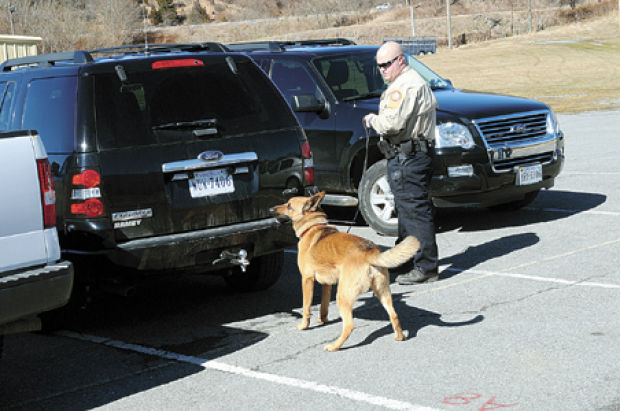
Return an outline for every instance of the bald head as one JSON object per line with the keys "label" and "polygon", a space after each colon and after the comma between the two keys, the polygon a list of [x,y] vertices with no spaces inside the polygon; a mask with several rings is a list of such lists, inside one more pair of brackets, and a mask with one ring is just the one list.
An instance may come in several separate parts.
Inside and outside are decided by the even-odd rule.
{"label": "bald head", "polygon": [[400,44],[396,42],[392,41],[388,41],[381,46],[377,52],[377,62],[381,62],[380,57],[387,61],[399,55],[403,54],[402,48]]}
{"label": "bald head", "polygon": [[393,41],[388,41],[379,48],[376,55],[376,60],[383,78],[389,83],[398,77],[406,65],[406,61],[403,55],[403,51],[401,45]]}

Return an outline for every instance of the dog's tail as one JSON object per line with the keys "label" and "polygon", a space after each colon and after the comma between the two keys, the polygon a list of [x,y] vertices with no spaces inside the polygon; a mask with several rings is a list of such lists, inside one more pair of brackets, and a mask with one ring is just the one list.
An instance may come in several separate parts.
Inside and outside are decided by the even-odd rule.
{"label": "dog's tail", "polygon": [[370,262],[370,264],[379,267],[394,268],[406,262],[415,255],[420,247],[420,242],[415,236],[408,236],[401,242],[394,247],[375,256]]}

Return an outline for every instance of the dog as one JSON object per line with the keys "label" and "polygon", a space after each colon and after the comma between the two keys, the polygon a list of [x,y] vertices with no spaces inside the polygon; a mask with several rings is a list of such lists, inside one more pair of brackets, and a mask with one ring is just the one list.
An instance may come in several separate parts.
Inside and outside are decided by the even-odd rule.
{"label": "dog", "polygon": [[310,197],[293,197],[286,203],[272,208],[271,211],[279,221],[292,220],[292,225],[298,239],[298,267],[301,274],[303,300],[302,321],[296,328],[303,331],[309,327],[311,314],[310,310],[315,280],[322,285],[322,293],[319,321],[322,325],[327,321],[328,309],[333,284],[338,284],[336,301],[343,324],[342,333],[336,341],[323,347],[327,351],[338,351],[354,329],[352,310],[357,297],[371,288],[387,312],[397,341],[405,340],[398,316],[394,309],[389,284],[388,268],[394,268],[406,262],[416,253],[420,246],[418,239],[412,236],[406,238],[396,246],[383,252],[371,241],[355,235],[338,231],[336,227],[328,224],[327,216],[319,206],[326,192],[320,192]]}

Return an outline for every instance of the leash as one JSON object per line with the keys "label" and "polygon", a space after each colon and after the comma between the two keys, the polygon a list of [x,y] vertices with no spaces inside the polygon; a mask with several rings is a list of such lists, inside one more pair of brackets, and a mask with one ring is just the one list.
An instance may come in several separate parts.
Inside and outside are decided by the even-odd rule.
{"label": "leash", "polygon": [[[365,132],[365,137],[366,141],[365,146],[365,153],[362,171],[362,177],[367,168],[368,156],[369,142],[370,134],[370,130],[365,124],[363,125]],[[348,228],[346,232],[349,233],[352,227],[352,226],[357,220],[359,213],[359,202],[353,218],[353,219],[350,223]],[[362,179],[363,178],[360,178],[360,183]],[[362,121],[364,124],[363,120]]]}

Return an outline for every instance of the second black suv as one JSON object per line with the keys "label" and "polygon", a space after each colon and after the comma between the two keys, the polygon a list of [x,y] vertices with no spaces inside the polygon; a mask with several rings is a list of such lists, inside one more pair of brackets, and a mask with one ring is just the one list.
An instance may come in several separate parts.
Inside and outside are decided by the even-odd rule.
{"label": "second black suv", "polygon": [[[269,213],[269,209],[313,182],[312,157],[304,132],[274,85],[248,57],[227,51],[217,43],[202,44],[141,46],[43,55],[5,61],[0,68],[0,130],[37,129],[47,150],[56,187],[58,229],[63,256],[76,263],[76,282],[96,284],[108,289],[126,292],[128,275],[189,268],[225,274],[229,284],[242,289],[264,289],[280,277],[284,249],[297,243],[290,228],[280,225]],[[278,174],[268,172],[277,166]]]}
{"label": "second black suv", "polygon": [[[324,204],[348,206],[357,205],[368,224],[380,233],[395,235],[398,230],[393,200],[386,176],[386,164],[376,147],[377,135],[371,135],[369,143],[361,120],[366,113],[377,111],[380,96],[386,87],[374,59],[379,46],[361,46],[345,39],[229,44],[227,48],[244,52],[253,58],[276,84],[295,112],[306,133],[313,151],[317,187],[327,192]],[[431,186],[432,199],[435,206],[446,207],[467,205],[521,207],[534,200],[540,189],[552,187],[564,161],[564,140],[552,110],[543,103],[523,98],[482,93],[457,89],[413,57],[408,56],[409,65],[429,83],[438,101],[434,173]],[[369,168],[364,170],[366,154]]]}

